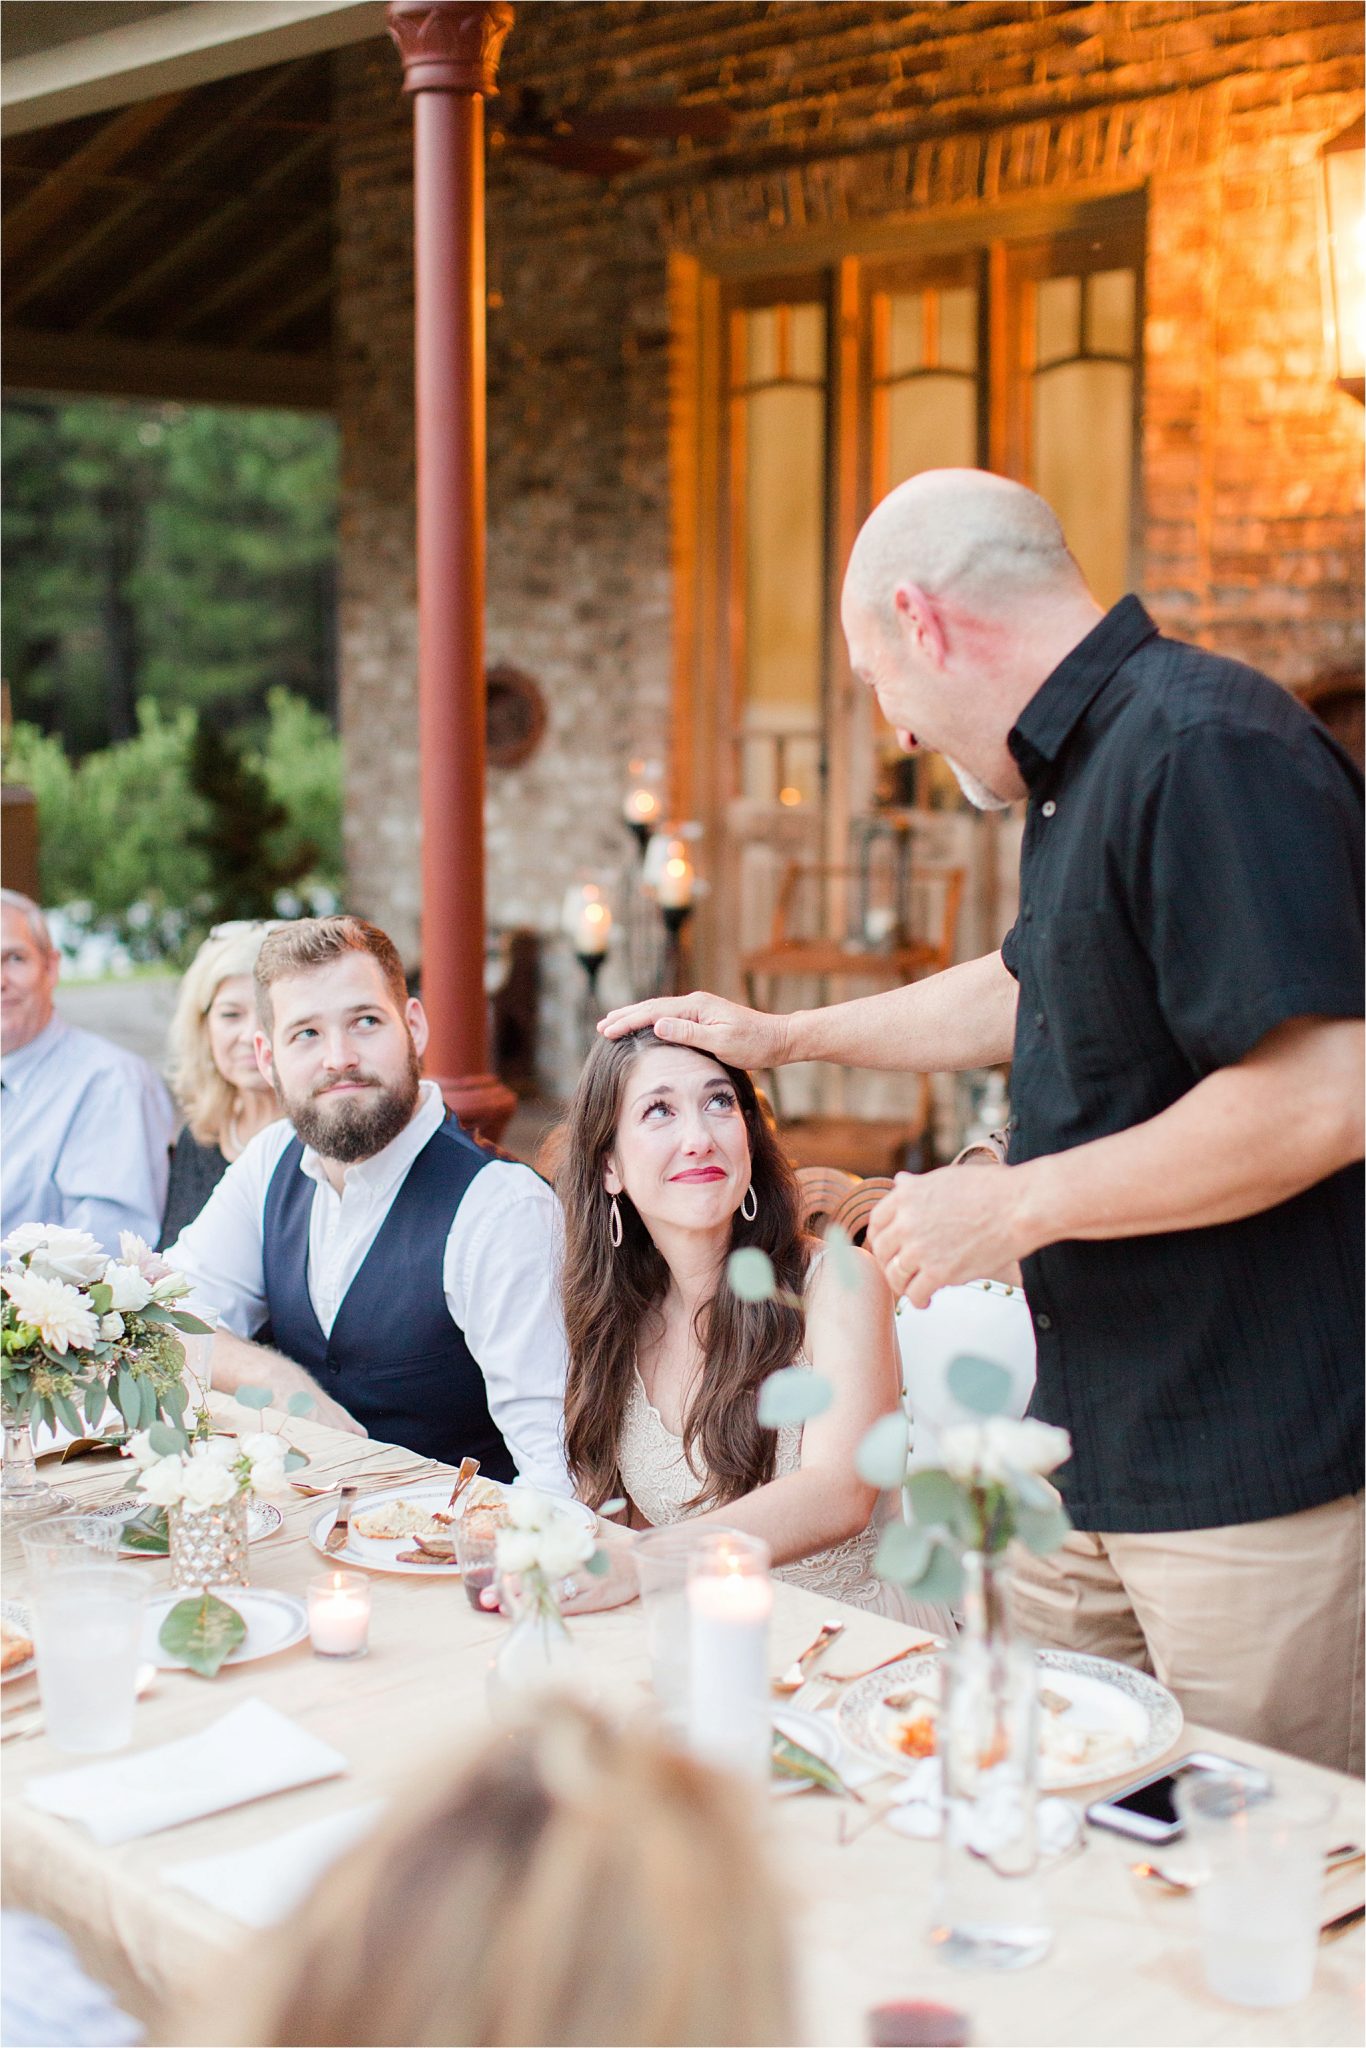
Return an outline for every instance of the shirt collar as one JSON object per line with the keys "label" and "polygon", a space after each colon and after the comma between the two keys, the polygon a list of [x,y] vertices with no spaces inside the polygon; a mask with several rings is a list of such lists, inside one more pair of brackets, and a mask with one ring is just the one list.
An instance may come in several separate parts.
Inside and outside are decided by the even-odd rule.
{"label": "shirt collar", "polygon": [[1127,659],[1159,630],[1137,597],[1128,594],[1107,612],[1094,628],[1064,657],[1025,706],[1006,742],[1027,784],[1033,786],[1059,758],[1095,697]]}
{"label": "shirt collar", "polygon": [[0,1076],[7,1087],[21,1081],[45,1062],[72,1028],[55,1010],[47,1025],[27,1044],[4,1056],[0,1063]]}
{"label": "shirt collar", "polygon": [[[379,1152],[346,1168],[343,1185],[360,1185],[372,1196],[381,1198],[393,1190],[411,1167],[419,1153],[445,1120],[446,1110],[437,1082],[425,1080],[420,1083],[419,1101],[408,1123],[398,1136]],[[313,1148],[305,1146],[300,1163],[301,1171],[318,1184],[329,1186],[321,1157]]]}

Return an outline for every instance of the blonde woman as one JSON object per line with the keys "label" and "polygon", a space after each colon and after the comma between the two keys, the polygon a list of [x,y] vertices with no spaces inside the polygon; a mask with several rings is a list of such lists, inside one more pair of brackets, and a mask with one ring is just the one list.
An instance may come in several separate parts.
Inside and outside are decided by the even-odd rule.
{"label": "blonde woman", "polygon": [[489,2044],[653,2044],[761,2044],[794,2040],[788,1939],[782,1907],[747,1804],[711,1769],[665,1745],[648,1728],[616,1728],[594,1712],[562,1700],[534,1707],[524,1722],[499,1732],[472,1763],[443,1779],[427,1772],[395,1819],[330,1873],[296,1915],[213,1995],[196,2020],[177,2020],[167,2039],[270,2047],[340,2044]]}
{"label": "blonde woman", "polygon": [[173,1151],[160,1243],[165,1249],[198,1214],[223,1174],[258,1131],[281,1114],[274,1091],[257,1066],[253,1046],[257,1024],[252,974],[262,942],[272,922],[241,920],[215,927],[198,951],[182,979],[169,1037],[169,1079],[186,1122]]}

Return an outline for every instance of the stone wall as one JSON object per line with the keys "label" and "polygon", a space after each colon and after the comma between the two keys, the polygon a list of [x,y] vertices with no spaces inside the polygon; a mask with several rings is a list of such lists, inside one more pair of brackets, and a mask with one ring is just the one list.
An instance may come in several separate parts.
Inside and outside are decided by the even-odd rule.
{"label": "stone wall", "polygon": [[[1317,250],[1317,150],[1362,107],[1361,18],[1356,6],[1335,4],[783,5],[524,0],[502,61],[504,92],[535,85],[551,103],[720,97],[734,117],[723,145],[663,145],[649,165],[608,185],[500,152],[489,172],[489,654],[535,673],[550,699],[547,741],[523,768],[491,772],[487,808],[490,918],[554,931],[561,891],[577,863],[620,858],[619,800],[630,753],[667,742],[670,659],[667,251],[765,244],[779,261],[809,235],[922,214],[1145,187],[1148,197],[1142,517],[1144,596],[1169,630],[1256,662],[1290,686],[1361,661],[1362,409],[1328,383],[1323,358]],[[395,53],[379,42],[338,54],[338,299],[343,441],[342,709],[348,760],[347,844],[355,899],[415,954],[418,911],[411,413],[409,120]],[[573,1068],[572,965],[552,948],[546,993],[546,1079],[562,1083]]]}

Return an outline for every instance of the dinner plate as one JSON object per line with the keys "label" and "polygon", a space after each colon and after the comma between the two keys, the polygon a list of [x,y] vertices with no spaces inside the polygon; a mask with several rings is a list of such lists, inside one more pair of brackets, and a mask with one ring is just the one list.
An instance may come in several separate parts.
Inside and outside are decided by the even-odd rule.
{"label": "dinner plate", "polygon": [[[1036,1654],[1039,1685],[1069,1706],[1054,1712],[1041,1705],[1040,1787],[1047,1792],[1073,1791],[1108,1781],[1156,1762],[1174,1747],[1183,1725],[1183,1710],[1170,1692],[1150,1675],[1106,1659],[1042,1648]],[[854,1749],[885,1766],[909,1774],[917,1762],[899,1749],[896,1736],[913,1715],[886,1706],[887,1697],[914,1688],[937,1700],[942,1652],[916,1652],[848,1687],[840,1702],[836,1718],[840,1733]],[[1067,1749],[1080,1746],[1081,1754],[1068,1756]]]}
{"label": "dinner plate", "polygon": [[[284,1516],[280,1509],[267,1502],[252,1499],[248,1504],[248,1541],[253,1542],[265,1540],[283,1526]],[[128,1503],[119,1502],[107,1503],[101,1506],[81,1507],[77,1512],[97,1518],[131,1520],[144,1511],[145,1505],[130,1497]],[[118,1553],[120,1557],[135,1558],[166,1556],[167,1552],[159,1552],[121,1545]]]}
{"label": "dinner plate", "polygon": [[[229,1665],[254,1661],[290,1648],[308,1636],[308,1621],[305,1603],[294,1597],[269,1588],[226,1587],[214,1589],[215,1595],[234,1608],[246,1623],[246,1638],[223,1660]],[[189,1668],[183,1659],[164,1650],[158,1639],[161,1628],[172,1607],[196,1595],[183,1589],[154,1596],[147,1605],[141,1654],[165,1671]]]}
{"label": "dinner plate", "polygon": [[[411,1536],[394,1539],[365,1538],[355,1531],[355,1518],[398,1498],[430,1510],[447,1510],[453,1483],[453,1477],[406,1486],[391,1487],[357,1495],[351,1508],[351,1526],[346,1543],[339,1551],[328,1553],[324,1541],[336,1521],[336,1502],[321,1511],[310,1526],[310,1541],[335,1566],[349,1565],[368,1570],[423,1577],[460,1576],[456,1562],[422,1565],[400,1562],[397,1553],[415,1547]],[[556,1504],[588,1527],[595,1527],[595,1516],[581,1503],[556,1497]],[[499,1487],[505,1494],[513,1489]]]}
{"label": "dinner plate", "polygon": [[[15,1628],[32,1638],[31,1620],[27,1609],[18,1602],[6,1600],[0,1603],[0,1614]],[[0,1683],[8,1683],[26,1676],[36,1669],[36,1657],[31,1654],[27,1659],[0,1674]]]}

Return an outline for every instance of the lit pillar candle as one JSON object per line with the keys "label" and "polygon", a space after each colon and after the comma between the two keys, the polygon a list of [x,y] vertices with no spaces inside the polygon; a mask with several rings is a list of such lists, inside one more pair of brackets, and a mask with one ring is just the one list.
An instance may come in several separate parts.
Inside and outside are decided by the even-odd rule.
{"label": "lit pillar candle", "polygon": [[307,1595],[310,1642],[316,1654],[335,1657],[355,1657],[367,1652],[371,1609],[371,1590],[367,1581],[356,1573],[332,1572],[310,1582]]}
{"label": "lit pillar candle", "polygon": [[575,953],[584,956],[600,956],[606,953],[611,929],[611,914],[608,905],[598,898],[584,901],[576,922],[573,936]]}
{"label": "lit pillar candle", "polygon": [[694,872],[682,840],[676,840],[671,843],[656,888],[657,901],[662,909],[686,909],[692,904]]}
{"label": "lit pillar candle", "polygon": [[690,1564],[688,1586],[689,1654],[689,1735],[692,1749],[708,1760],[752,1778],[767,1777],[771,1744],[767,1637],[774,1596],[768,1576],[769,1548],[757,1538],[721,1533],[703,1540]]}
{"label": "lit pillar candle", "polygon": [[649,788],[639,787],[630,790],[623,805],[623,814],[627,823],[634,828],[652,830],[658,820],[661,806],[659,797]]}

